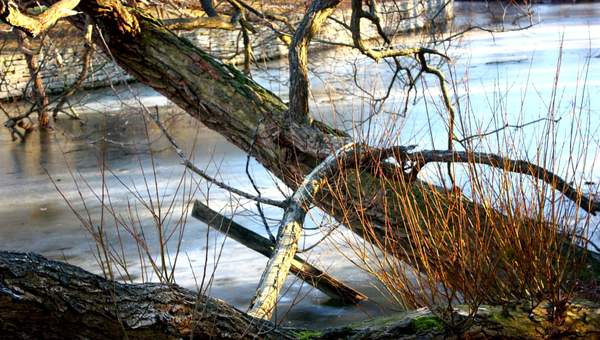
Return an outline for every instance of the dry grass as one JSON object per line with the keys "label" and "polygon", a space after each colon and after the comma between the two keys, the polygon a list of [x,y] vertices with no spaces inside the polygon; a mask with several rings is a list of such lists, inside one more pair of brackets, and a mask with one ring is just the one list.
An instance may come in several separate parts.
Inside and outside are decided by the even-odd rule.
{"label": "dry grass", "polygon": [[[585,250],[592,247],[588,238],[597,228],[590,214],[584,214],[577,205],[552,188],[550,183],[512,173],[508,164],[500,170],[472,162],[451,166],[458,180],[452,186],[444,164],[431,164],[422,170],[417,180],[409,182],[403,170],[391,174],[378,167],[367,169],[363,166],[342,169],[330,186],[333,204],[344,209],[346,218],[342,222],[363,230],[367,242],[352,236],[344,236],[338,242],[361,260],[356,264],[382,283],[384,296],[406,308],[427,306],[452,328],[460,329],[472,319],[457,318],[454,309],[457,304],[468,305],[473,316],[482,303],[507,304],[526,301],[532,309],[545,301],[549,306],[548,314],[557,328],[563,323],[567,307],[574,297],[585,293],[581,287],[595,287],[600,268],[591,267]],[[463,112],[458,114],[461,136],[469,136],[457,148],[467,151],[493,152],[512,159],[523,159],[558,173],[580,191],[588,191],[584,179],[594,168],[585,155],[597,153],[590,132],[590,115],[577,104],[585,98],[586,67],[582,69],[580,89],[575,94],[571,110],[567,137],[559,136],[557,126],[560,120],[558,112],[560,59],[557,64],[555,81],[546,116],[535,123],[539,137],[525,136],[522,124],[513,129],[507,128],[506,107],[497,102],[492,119],[497,124],[484,128],[472,112]],[[397,132],[383,128],[381,140],[393,143],[397,138]],[[370,212],[372,206],[383,206],[384,215],[375,215]],[[354,201],[348,200],[348,192],[361,199]],[[436,110],[446,111],[442,103]],[[381,159],[375,159],[374,164],[381,163]],[[499,93],[498,98],[508,97]]]}

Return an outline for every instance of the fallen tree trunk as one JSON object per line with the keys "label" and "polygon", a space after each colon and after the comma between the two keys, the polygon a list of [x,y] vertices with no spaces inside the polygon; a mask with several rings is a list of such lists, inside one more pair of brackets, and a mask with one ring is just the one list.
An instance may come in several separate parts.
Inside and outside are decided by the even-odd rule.
{"label": "fallen tree trunk", "polygon": [[[312,124],[291,119],[289,108],[281,99],[246,76],[234,67],[224,64],[195,46],[184,38],[179,37],[162,26],[160,22],[146,16],[138,10],[132,12],[118,0],[96,0],[83,2],[76,8],[91,16],[103,35],[95,34],[95,41],[126,71],[164,95],[206,126],[222,135],[235,145],[254,156],[259,162],[292,189],[297,189],[306,176],[328,156],[353,140],[322,124]],[[386,190],[376,183],[377,179],[371,171],[357,171],[357,174],[347,173],[353,183],[353,188],[335,183],[314,198],[315,204],[337,218],[359,234],[363,234],[362,225],[355,223],[357,216],[349,215],[341,209],[339,200],[356,201],[362,199],[371,203],[361,211],[360,218],[369,220],[380,226],[379,234],[385,233],[384,225],[391,225],[398,231],[396,237],[402,238],[405,221],[401,213],[391,214],[385,211],[399,211],[401,207],[393,206],[385,207],[383,201],[390,205],[396,204],[392,196],[397,190]],[[419,192],[425,195],[437,192],[441,189],[419,181],[412,181],[405,190]],[[82,17],[72,16],[68,20],[84,30],[86,24]],[[343,197],[332,197],[331,191],[343,192]],[[424,216],[431,221],[440,216]],[[399,243],[410,245],[409,239]],[[46,1],[51,4],[57,1]]]}
{"label": "fallen tree trunk", "polygon": [[218,338],[225,339],[256,338],[291,338],[296,337],[291,330],[277,327],[270,322],[253,318],[219,300],[197,294],[181,287],[150,283],[142,284],[123,284],[108,280],[71,265],[46,259],[40,255],[6,252],[0,252],[0,338],[21,339],[73,339],[77,338],[98,339],[177,339],[194,337],[198,339]]}
{"label": "fallen tree trunk", "polygon": [[[206,223],[220,232],[237,241],[249,248],[267,257],[271,257],[274,245],[270,240],[246,228],[232,220],[214,211],[204,204],[196,200],[192,212],[192,216]],[[345,303],[354,304],[367,299],[365,295],[346,285],[322,270],[312,265],[297,255],[292,259],[290,272],[330,297]]]}
{"label": "fallen tree trunk", "polygon": [[[103,34],[95,36],[95,42],[126,71],[164,95],[206,126],[222,135],[232,143],[253,156],[265,167],[292,189],[296,189],[307,174],[333,152],[351,141],[349,137],[343,137],[333,129],[317,124],[302,123],[289,119],[288,107],[280,98],[244,75],[232,66],[226,65],[201,50],[185,39],[178,36],[161,26],[159,22],[136,11],[130,11],[118,0],[95,0],[81,3],[77,8],[90,16]],[[357,233],[364,236],[364,230],[356,215],[349,215],[341,208],[337,198],[328,194],[336,188],[327,187],[314,198],[315,204],[351,228]],[[396,227],[396,238],[402,246],[410,246],[410,241],[405,236],[402,215],[384,216],[385,208],[380,204],[370,204],[361,214],[362,218],[373,220],[376,225],[382,226],[390,223]],[[373,175],[364,171],[354,183],[360,185],[345,193],[349,202],[361,197],[368,199],[380,196],[380,188],[373,186]],[[83,29],[85,23],[82,17],[68,17],[72,23]],[[432,191],[428,186],[415,186],[415,190]],[[380,228],[376,235],[382,236],[386,234],[385,228]],[[56,1],[46,1],[51,4]]]}

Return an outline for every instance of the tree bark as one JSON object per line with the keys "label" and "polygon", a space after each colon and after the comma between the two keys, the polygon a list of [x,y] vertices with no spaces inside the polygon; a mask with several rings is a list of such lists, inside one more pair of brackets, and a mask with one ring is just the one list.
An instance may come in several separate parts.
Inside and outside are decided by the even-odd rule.
{"label": "tree bark", "polygon": [[[175,285],[170,286],[152,283],[140,284],[123,284],[105,279],[68,264],[49,260],[39,255],[0,251],[0,338],[7,339],[237,339],[245,338],[258,339],[437,339],[452,335],[432,313],[424,309],[388,316],[348,327],[311,331],[278,327],[270,322],[253,318],[219,300],[200,295]],[[454,336],[478,339],[491,338],[535,339],[554,328],[547,319],[547,307],[541,306],[532,312],[530,305],[526,304],[525,308],[487,307],[477,316],[471,326]],[[600,321],[597,302],[579,301],[569,307],[569,318],[562,328],[567,329],[564,334],[574,338],[597,338]]]}
{"label": "tree bark", "polygon": [[311,123],[312,120],[309,114],[309,90],[308,67],[308,53],[310,41],[327,19],[335,10],[342,0],[313,0],[295,33],[289,48],[290,82],[289,94],[290,102],[289,114],[290,118],[300,123]]}
{"label": "tree bark", "polygon": [[255,319],[216,299],[200,295],[181,287],[150,283],[142,284],[123,284],[108,280],[71,265],[46,259],[40,255],[6,252],[0,252],[0,338],[21,339],[122,339],[177,339],[194,337],[198,339],[283,338],[294,338],[292,330],[279,328],[267,321]]}

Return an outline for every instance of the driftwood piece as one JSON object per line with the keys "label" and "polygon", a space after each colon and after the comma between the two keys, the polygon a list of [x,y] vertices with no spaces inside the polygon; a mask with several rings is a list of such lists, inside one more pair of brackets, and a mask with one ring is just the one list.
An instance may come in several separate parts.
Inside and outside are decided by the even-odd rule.
{"label": "driftwood piece", "polygon": [[[267,257],[272,257],[274,244],[268,239],[250,230],[230,219],[214,211],[200,201],[196,201],[192,212],[192,216],[206,223],[218,231],[239,242],[245,246]],[[318,289],[330,297],[349,304],[354,304],[367,299],[367,296],[341,282],[324,271],[312,265],[297,255],[292,260],[290,272],[317,289]]]}
{"label": "driftwood piece", "polygon": [[197,339],[292,338],[295,334],[289,329],[279,328],[267,321],[255,319],[217,299],[207,297],[177,286],[151,283],[141,284],[123,284],[105,279],[68,264],[49,260],[39,255],[8,252],[0,252],[0,339],[177,339],[193,337]]}

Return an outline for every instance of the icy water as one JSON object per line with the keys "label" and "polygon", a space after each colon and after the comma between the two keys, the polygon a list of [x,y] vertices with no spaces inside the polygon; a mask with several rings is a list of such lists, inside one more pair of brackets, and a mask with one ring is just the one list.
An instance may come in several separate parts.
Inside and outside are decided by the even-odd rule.
{"label": "icy water", "polygon": [[[132,280],[156,280],[147,263],[141,264],[136,243],[124,229],[115,230],[115,222],[107,211],[112,209],[141,233],[138,216],[150,248],[149,252],[158,259],[157,240],[151,216],[136,196],[155,205],[158,200],[162,201],[161,215],[173,203],[174,215],[165,217],[171,265],[175,260],[177,239],[182,239],[175,275],[176,283],[196,290],[205,276],[205,288],[210,280],[208,293],[244,309],[248,306],[266,262],[265,258],[232,240],[227,240],[190,216],[183,231],[176,227],[186,199],[198,198],[261,234],[267,235],[259,220],[247,211],[255,211],[254,204],[242,200],[230,207],[232,197],[192,176],[180,182],[184,169],[157,130],[138,113],[139,99],[152,110],[157,106],[170,117],[167,126],[186,150],[192,151],[194,162],[224,182],[250,192],[253,188],[246,174],[247,155],[223,138],[170,107],[166,99],[141,84],[87,93],[80,98],[83,123],[63,118],[54,124],[54,132],[34,133],[26,143],[13,143],[5,129],[0,129],[0,249],[37,252],[53,259],[64,260],[97,273],[102,273],[95,259],[97,252],[94,241],[58,193],[49,177],[67,197],[75,210],[95,227],[104,225],[109,244],[128,261]],[[470,32],[447,52],[455,59],[454,73],[462,103],[466,105],[465,93],[469,93],[471,109],[482,131],[505,123],[516,124],[547,117],[562,44],[562,56],[554,118],[561,118],[556,134],[559,145],[569,141],[576,113],[582,111],[591,118],[577,125],[576,130],[585,130],[590,141],[586,166],[576,171],[594,182],[600,175],[593,166],[598,154],[600,103],[600,4],[548,5],[534,7],[537,25],[527,30],[503,33]],[[359,270],[336,249],[346,247],[340,240],[348,233],[336,231],[332,242],[325,242],[303,256],[370,297],[370,301],[356,306],[339,306],[319,292],[303,285],[291,276],[276,316],[278,322],[324,327],[336,325],[383,313],[393,306],[370,277]],[[321,119],[368,134],[370,127],[357,124],[368,112],[368,106],[356,88],[347,88],[353,63],[362,74],[365,88],[389,79],[392,75],[387,64],[375,65],[348,52],[331,51],[320,54],[314,69],[320,78],[314,77],[315,115]],[[382,113],[375,120],[376,124],[398,130],[399,143],[442,148],[445,139],[444,116],[425,104],[435,104],[435,99],[417,101],[405,118],[397,117],[404,99],[393,92]],[[249,170],[264,195],[275,198],[282,197],[271,178],[257,162],[250,161]],[[255,75],[260,82],[285,96],[285,86],[269,80],[287,75],[274,63],[267,71]],[[533,151],[543,131],[537,123],[524,128],[522,147]],[[488,18],[478,7],[457,3],[456,15],[461,19],[472,18],[485,22]],[[320,232],[308,229],[302,246],[309,246],[320,239]],[[429,85],[424,97],[435,98],[438,94],[435,79],[425,78]],[[267,208],[266,213],[273,228],[281,211]],[[319,213],[307,221],[308,228],[319,223]],[[501,115],[492,111],[499,103],[503,108]],[[105,210],[98,204],[104,192]],[[103,190],[101,164],[105,164]],[[125,279],[126,273],[116,272]]]}

